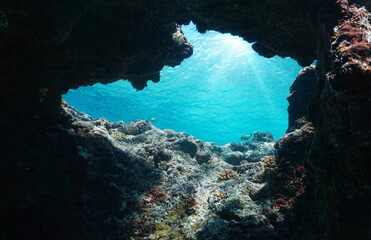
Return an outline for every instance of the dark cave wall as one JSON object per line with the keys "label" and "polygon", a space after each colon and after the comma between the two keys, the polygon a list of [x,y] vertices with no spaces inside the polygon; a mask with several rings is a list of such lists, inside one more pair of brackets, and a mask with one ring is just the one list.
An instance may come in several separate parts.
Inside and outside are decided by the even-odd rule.
{"label": "dark cave wall", "polygon": [[[42,72],[47,72],[47,79],[39,79],[38,82],[46,84],[54,88],[59,88],[63,91],[83,85],[93,84],[97,82],[111,82],[118,79],[145,76],[146,80],[157,80],[159,72],[164,65],[178,65],[183,58],[180,51],[170,38],[176,28],[174,23],[184,23],[183,19],[177,17],[170,19],[159,12],[163,4],[152,3],[152,1],[138,1],[131,3],[124,1],[54,1],[50,0],[37,3],[28,3],[24,1],[4,1],[1,6],[5,24],[2,33],[2,53],[11,55],[12,59],[7,58],[9,73],[27,67],[28,73],[35,72],[38,76]],[[171,7],[175,4],[169,4],[167,9],[172,12]],[[10,77],[7,84],[11,83]],[[9,69],[9,65],[14,67]]]}
{"label": "dark cave wall", "polygon": [[[209,29],[236,34],[251,42],[256,41],[254,48],[261,54],[268,57],[276,55],[292,57],[304,65],[310,64],[316,57],[318,28],[317,12],[324,7],[321,1],[290,1],[280,2],[267,0],[258,2],[254,1],[155,1],[143,0],[134,2],[113,0],[109,1],[86,0],[82,1],[55,1],[31,2],[19,0],[5,0],[0,2],[0,73],[2,77],[0,83],[0,100],[2,115],[14,119],[32,119],[40,117],[48,122],[56,118],[59,114],[52,111],[60,102],[60,95],[69,89],[96,83],[109,83],[123,78],[132,82],[134,87],[138,89],[145,88],[147,80],[159,81],[159,72],[164,65],[175,66],[192,54],[192,45],[186,41],[181,44],[176,43],[171,36],[177,30],[175,23],[183,24],[193,20],[201,31]],[[325,13],[330,16],[338,14],[332,4]]]}
{"label": "dark cave wall", "polygon": [[0,31],[0,106],[1,116],[0,121],[4,129],[27,122],[31,121],[30,125],[48,123],[59,120],[60,104],[60,95],[69,89],[92,84],[99,82],[108,83],[124,78],[132,82],[133,86],[138,89],[144,89],[148,80],[159,81],[159,71],[166,65],[174,66],[179,64],[183,59],[192,55],[192,46],[184,37],[184,42],[178,43],[172,39],[172,34],[178,30],[176,23],[185,23],[184,19],[176,12],[174,4],[167,4],[168,13],[164,14],[161,9],[165,9],[165,2],[139,1],[132,3],[125,1],[45,1],[41,2],[15,1],[0,1],[1,26]]}
{"label": "dark cave wall", "polygon": [[[318,86],[308,116],[316,130],[313,142],[307,150],[303,160],[306,171],[306,191],[296,207],[306,209],[296,212],[290,234],[295,239],[367,239],[368,235],[370,187],[367,161],[370,155],[369,108],[371,69],[369,33],[370,29],[370,16],[367,11],[344,0],[313,1],[303,0],[276,1],[272,0],[254,1],[225,1],[221,0],[195,1],[191,0],[163,1],[97,1],[93,0],[77,1],[55,1],[31,2],[19,0],[0,1],[0,123],[3,142],[1,150],[1,175],[2,213],[0,222],[4,223],[0,235],[4,239],[12,239],[16,233],[26,237],[35,228],[39,239],[48,239],[52,233],[62,232],[85,217],[85,211],[76,199],[87,186],[100,194],[101,185],[94,186],[84,182],[89,171],[71,139],[60,127],[68,129],[71,125],[66,118],[60,114],[60,95],[70,89],[99,82],[108,83],[122,78],[129,79],[138,90],[144,88],[147,80],[159,81],[159,72],[164,65],[175,66],[192,54],[192,46],[186,40],[180,44],[173,40],[172,34],[177,31],[177,23],[182,24],[193,20],[201,32],[209,29],[236,34],[251,42],[255,42],[254,49],[263,56],[270,57],[275,55],[292,57],[304,66],[317,59]],[[103,216],[96,219],[88,218],[84,232],[76,232],[76,238],[82,238],[96,234],[98,240],[102,233],[109,233],[107,224],[96,230],[90,224],[102,223],[108,216]],[[118,228],[114,228],[106,239],[116,239]],[[62,218],[54,218],[48,215],[50,211],[59,213]],[[51,200],[60,199],[53,205],[43,205]],[[42,215],[36,219],[28,217],[37,212]],[[69,212],[75,212],[71,223],[68,218]],[[19,224],[25,225],[20,231],[13,227]],[[369,5],[367,1],[358,0],[353,2]],[[65,214],[60,212],[59,208],[67,208]],[[71,180],[61,180],[64,175]],[[50,175],[38,174],[50,171]]]}
{"label": "dark cave wall", "polygon": [[203,32],[210,29],[222,32],[226,32],[243,37],[247,42],[256,42],[252,47],[261,55],[267,57],[272,57],[276,55],[283,57],[291,57],[298,61],[300,65],[308,65],[316,59],[317,20],[316,19],[316,14],[321,6],[321,1],[273,1],[225,1],[221,0],[207,1],[200,1],[192,0],[190,1],[179,1],[183,7],[190,11],[192,19],[196,24],[199,31]]}
{"label": "dark cave wall", "polygon": [[[275,1],[197,1],[152,1],[144,0],[132,2],[124,1],[106,1],[102,2],[93,0],[77,1],[54,1],[50,0],[37,3],[17,0],[0,2],[2,24],[1,33],[2,75],[7,76],[2,82],[9,88],[12,84],[16,87],[34,84],[55,88],[63,92],[69,89],[98,82],[110,82],[123,78],[138,82],[137,88],[143,87],[146,80],[159,80],[159,72],[164,65],[175,66],[186,56],[182,56],[183,49],[172,42],[171,33],[175,31],[175,23],[183,24],[193,20],[201,31],[209,29],[236,34],[251,42],[257,41],[255,49],[265,56],[291,56],[305,66],[309,64],[316,58],[317,33],[315,15],[320,7],[320,1],[285,1],[284,3]],[[28,73],[22,77],[22,72]],[[26,79],[39,79],[27,81]]]}
{"label": "dark cave wall", "polygon": [[371,69],[371,41],[367,37],[371,29],[370,23],[371,15],[365,8],[358,8],[354,5],[347,5],[347,1],[339,1],[344,17],[338,23],[331,34],[324,32],[323,37],[331,37],[331,45],[321,43],[319,49],[324,55],[319,55],[317,67],[320,81],[315,97],[309,108],[309,118],[316,127],[316,134],[312,145],[307,154],[305,165],[307,172],[307,197],[304,202],[309,207],[303,222],[311,220],[314,224],[302,232],[303,236],[315,232],[320,233],[320,237],[330,239],[366,239],[370,238],[369,228],[366,223],[370,221],[370,209],[368,204],[370,197],[370,179],[368,163],[370,152],[370,134],[369,123],[371,119],[369,110]]}

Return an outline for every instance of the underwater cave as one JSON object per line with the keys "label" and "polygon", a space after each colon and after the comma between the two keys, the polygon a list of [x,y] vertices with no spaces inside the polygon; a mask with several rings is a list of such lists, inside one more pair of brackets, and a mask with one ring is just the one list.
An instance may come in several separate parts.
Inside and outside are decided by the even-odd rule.
{"label": "underwater cave", "polygon": [[284,59],[279,57],[267,58],[260,56],[252,49],[251,44],[236,36],[209,31],[203,34],[198,32],[195,25],[191,23],[182,27],[185,37],[195,46],[192,57],[184,60],[181,65],[174,67],[166,67],[160,72],[161,78],[159,83],[148,83],[148,87],[141,91],[137,91],[126,81],[119,81],[106,85],[98,84],[69,91],[63,98],[71,105],[95,118],[104,117],[111,121],[123,121],[127,123],[136,120],[150,120],[153,125],[161,129],[169,129],[186,132],[201,140],[221,144],[240,141],[241,136],[255,132],[270,132],[277,140],[284,134],[288,127],[287,101],[286,97],[289,93],[289,88],[301,68],[296,61],[288,58]]}
{"label": "underwater cave", "polygon": [[16,0],[2,0],[0,4],[0,119],[1,132],[0,165],[0,240],[40,239],[139,240],[145,239],[224,240],[331,240],[370,239],[370,182],[368,160],[371,155],[369,125],[371,118],[369,109],[371,69],[371,24],[370,3],[366,0],[263,0],[259,1],[195,0],[130,1],[118,0],[51,1],[31,2]]}

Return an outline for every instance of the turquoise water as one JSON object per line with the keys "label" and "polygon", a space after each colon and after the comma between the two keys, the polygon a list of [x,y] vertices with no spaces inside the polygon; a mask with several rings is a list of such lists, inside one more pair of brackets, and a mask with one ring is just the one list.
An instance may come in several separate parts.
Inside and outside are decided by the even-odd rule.
{"label": "turquoise water", "polygon": [[141,91],[137,91],[132,88],[129,82],[121,80],[108,85],[96,84],[92,86],[71,90],[63,97],[68,103],[95,118],[104,117],[112,121],[122,120],[126,123],[138,119],[148,120],[154,118],[158,119],[152,124],[162,129],[168,128],[177,131],[184,131],[200,139],[221,144],[232,142],[239,142],[242,135],[251,133],[255,131],[270,131],[276,139],[283,135],[287,127],[288,118],[286,97],[289,92],[289,87],[301,68],[294,60],[288,58],[284,59],[277,57],[269,59],[263,58],[253,51],[250,44],[237,37],[212,31],[202,34],[198,33],[194,25],[182,26],[188,39],[194,46],[194,55],[175,68],[165,67],[161,72],[161,81],[157,83],[149,82],[148,87]]}

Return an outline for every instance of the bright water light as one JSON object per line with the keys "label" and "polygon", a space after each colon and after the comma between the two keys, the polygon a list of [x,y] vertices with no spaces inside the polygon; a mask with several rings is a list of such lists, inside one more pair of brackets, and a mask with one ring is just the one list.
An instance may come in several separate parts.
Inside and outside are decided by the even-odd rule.
{"label": "bright water light", "polygon": [[288,121],[286,96],[289,92],[289,87],[301,68],[294,60],[288,58],[284,59],[277,57],[269,59],[263,58],[253,51],[250,44],[237,37],[212,31],[202,34],[198,33],[194,24],[182,27],[188,39],[194,46],[194,55],[175,68],[165,67],[161,72],[161,81],[157,83],[149,82],[148,87],[141,91],[134,90],[128,81],[119,81],[106,85],[98,84],[88,87],[81,87],[77,90],[71,90],[63,97],[68,103],[95,118],[104,117],[112,121],[122,120],[126,123],[138,119],[158,119],[152,124],[163,129],[168,128],[178,131],[184,131],[200,139],[221,144],[234,141],[239,142],[242,135],[258,131],[267,131],[272,132],[275,138],[279,138],[286,130]]}

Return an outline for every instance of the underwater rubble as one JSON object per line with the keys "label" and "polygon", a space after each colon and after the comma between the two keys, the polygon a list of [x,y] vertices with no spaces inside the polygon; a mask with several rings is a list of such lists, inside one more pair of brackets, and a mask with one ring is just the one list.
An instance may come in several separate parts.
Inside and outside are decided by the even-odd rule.
{"label": "underwater rubble", "polygon": [[[267,206],[273,203],[270,196],[259,196],[261,191],[274,179],[277,171],[275,141],[269,132],[255,132],[252,140],[248,142],[230,143],[220,146],[214,143],[202,141],[183,132],[177,132],[167,129],[162,130],[155,127],[149,121],[137,120],[126,124],[121,121],[113,123],[103,118],[94,119],[63,102],[63,109],[70,118],[72,128],[67,132],[78,139],[80,154],[91,164],[92,178],[107,175],[105,168],[93,166],[97,164],[104,165],[114,164],[119,165],[116,177],[110,178],[110,187],[115,189],[120,196],[116,196],[121,203],[118,207],[122,215],[116,220],[122,224],[123,239],[261,239],[276,239],[279,235],[265,214]],[[113,150],[109,151],[105,150],[105,155],[98,157],[93,141],[107,141]],[[114,152],[122,152],[122,158],[113,158]],[[135,171],[135,175],[126,176],[125,171]],[[87,192],[83,198],[92,199]]]}

